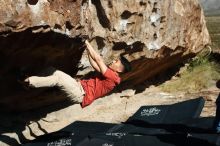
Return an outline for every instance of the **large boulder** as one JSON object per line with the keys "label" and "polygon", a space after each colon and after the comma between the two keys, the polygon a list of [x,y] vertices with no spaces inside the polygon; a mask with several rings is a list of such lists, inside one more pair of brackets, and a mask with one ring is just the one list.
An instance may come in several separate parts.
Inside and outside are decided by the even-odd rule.
{"label": "large boulder", "polygon": [[204,48],[211,41],[205,23],[203,12],[197,0],[134,0],[32,0],[14,0],[12,1],[2,0],[0,6],[0,89],[1,95],[0,99],[1,111],[18,111],[32,109],[48,105],[65,99],[63,95],[53,89],[36,89],[28,91],[24,91],[17,81],[19,75],[24,72],[31,76],[38,73],[49,66],[53,66],[73,76],[78,75],[85,75],[92,70],[87,59],[85,50],[81,49],[80,36],[87,35],[90,37],[92,46],[99,51],[107,63],[122,54],[131,61],[133,69],[132,72],[123,75],[124,82],[123,87],[129,88],[140,83],[173,66],[193,56]]}

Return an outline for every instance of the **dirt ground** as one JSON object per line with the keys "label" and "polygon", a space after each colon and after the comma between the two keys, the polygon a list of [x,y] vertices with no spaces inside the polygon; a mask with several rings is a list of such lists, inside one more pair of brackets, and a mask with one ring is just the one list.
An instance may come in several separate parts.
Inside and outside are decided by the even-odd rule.
{"label": "dirt ground", "polygon": [[125,121],[137,111],[141,106],[146,105],[159,105],[176,103],[178,102],[196,98],[200,96],[204,97],[206,102],[201,115],[202,117],[213,116],[215,115],[215,101],[220,91],[220,89],[214,87],[201,91],[197,93],[167,93],[163,92],[157,87],[151,86],[141,93],[135,95],[135,91],[131,89],[123,91],[122,93],[115,93],[105,97],[97,100],[91,105],[87,107],[82,109],[79,104],[72,105],[55,111],[50,112],[42,113],[42,111],[48,111],[48,109],[42,107],[41,111],[25,113],[17,115],[8,115],[3,118],[0,123],[1,127],[3,127],[3,131],[0,136],[0,146],[4,146],[14,144],[21,143],[27,140],[33,139],[37,136],[48,133],[56,131],[70,124],[75,121],[94,121],[110,123],[120,123]]}

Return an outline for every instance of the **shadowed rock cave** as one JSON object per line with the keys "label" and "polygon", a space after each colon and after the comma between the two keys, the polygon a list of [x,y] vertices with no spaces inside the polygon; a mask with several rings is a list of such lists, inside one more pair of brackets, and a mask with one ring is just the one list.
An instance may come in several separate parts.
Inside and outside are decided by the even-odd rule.
{"label": "shadowed rock cave", "polygon": [[[26,89],[17,81],[24,79],[24,76],[28,76],[37,75],[41,76],[43,71],[52,66],[72,76],[75,76],[78,70],[78,64],[82,56],[83,51],[80,37],[73,38],[57,33],[51,31],[46,33],[32,33],[32,28],[25,31],[13,33],[7,36],[0,36],[0,89],[1,93],[0,102],[0,112],[4,111],[11,112],[28,111],[26,110],[38,109],[41,107],[52,105],[59,102],[68,101],[64,93],[56,88],[44,88]],[[161,65],[162,60],[160,59],[154,60],[140,57],[138,60],[132,61],[133,71],[129,74],[122,75],[125,81],[113,92],[119,92],[125,89],[132,88],[140,92],[150,85],[157,84],[157,76],[154,82],[148,82],[147,85],[145,80],[159,73],[172,66],[181,62],[181,60],[177,60],[174,58],[179,58],[183,53],[178,53],[171,57],[167,57],[162,61],[170,63]],[[137,42],[132,45],[137,49],[134,51],[140,51],[144,48],[142,42]],[[120,42],[114,45],[113,50],[117,50],[126,45],[124,42]],[[125,53],[132,54],[134,49],[127,49]],[[156,66],[159,67],[153,71],[148,69]],[[166,73],[166,76],[175,74],[176,70],[171,73]],[[183,60],[191,57],[187,56],[183,57]],[[102,44],[102,40],[100,40],[99,45]],[[141,88],[136,85],[140,83]],[[167,52],[166,48],[162,49]],[[144,87],[143,83],[144,80]]]}
{"label": "shadowed rock cave", "polygon": [[78,61],[80,60],[82,55],[83,49],[80,49],[81,45],[79,38],[70,38],[64,35],[57,33],[51,31],[46,33],[32,33],[31,27],[30,29],[20,32],[13,33],[7,36],[1,36],[0,39],[0,89],[1,93],[0,102],[0,111],[26,110],[48,105],[61,101],[65,99],[65,97],[62,93],[55,89],[43,89],[45,88],[37,89],[25,90],[18,81],[22,79],[26,76],[37,75],[41,75],[42,71],[52,66],[67,73],[73,76],[76,74]]}

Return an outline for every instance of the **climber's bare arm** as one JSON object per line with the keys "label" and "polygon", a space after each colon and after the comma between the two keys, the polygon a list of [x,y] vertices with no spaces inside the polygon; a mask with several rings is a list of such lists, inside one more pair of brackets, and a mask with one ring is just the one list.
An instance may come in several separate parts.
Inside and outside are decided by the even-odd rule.
{"label": "climber's bare arm", "polygon": [[100,72],[100,69],[96,62],[93,60],[89,53],[88,54],[89,61],[91,65],[96,71]]}
{"label": "climber's bare arm", "polygon": [[87,40],[86,39],[85,43],[87,47],[88,54],[90,61],[91,64],[94,68],[95,69],[103,74],[106,72],[107,68],[106,64],[104,63],[103,59],[100,55],[100,54],[97,53]]}

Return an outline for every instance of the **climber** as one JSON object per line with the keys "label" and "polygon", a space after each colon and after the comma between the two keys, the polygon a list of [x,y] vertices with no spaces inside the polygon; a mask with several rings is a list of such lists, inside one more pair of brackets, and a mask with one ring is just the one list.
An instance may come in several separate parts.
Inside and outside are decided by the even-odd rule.
{"label": "climber", "polygon": [[131,66],[129,62],[126,58],[122,56],[121,55],[119,59],[112,61],[112,63],[107,66],[104,62],[102,57],[95,51],[88,41],[89,40],[84,41],[86,49],[88,53],[88,58],[91,65],[98,73],[99,71],[99,75],[96,76],[87,80],[82,80],[78,81],[67,74],[59,70],[55,69],[51,75],[43,77],[36,76],[32,76],[25,79],[24,83],[30,87],[36,88],[41,87],[52,87],[57,86],[66,93],[69,98],[70,99],[75,103],[80,103],[82,107],[84,107],[90,105],[94,100],[103,96],[110,92],[117,85],[121,82],[121,77],[120,79],[119,74],[127,72],[131,70]]}

